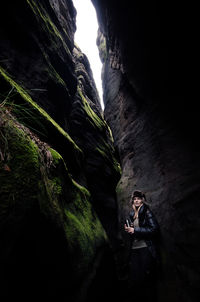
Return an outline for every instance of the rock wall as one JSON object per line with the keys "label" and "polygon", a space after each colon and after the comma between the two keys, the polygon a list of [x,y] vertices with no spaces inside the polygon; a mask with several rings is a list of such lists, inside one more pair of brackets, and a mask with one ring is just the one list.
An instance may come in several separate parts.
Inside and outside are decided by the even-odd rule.
{"label": "rock wall", "polygon": [[103,117],[99,102],[99,97],[93,79],[88,60],[78,47],[74,45],[74,39],[76,11],[71,0],[65,1],[59,0],[39,1],[26,0],[12,3],[5,1],[1,5],[0,32],[1,39],[0,50],[0,216],[0,257],[1,261],[0,284],[0,295],[3,300],[10,298],[42,298],[67,299],[75,301],[97,301],[110,299],[117,281],[113,253],[118,242],[117,207],[115,189],[120,177],[120,167],[117,161],[111,131]]}
{"label": "rock wall", "polygon": [[[122,175],[117,189],[119,206],[119,225],[122,230],[122,222],[130,208],[129,202],[131,194],[134,189],[140,189],[145,192],[149,203],[156,215],[161,227],[161,240],[162,276],[158,285],[159,301],[184,301],[191,302],[199,300],[199,261],[200,247],[198,238],[200,229],[199,218],[199,199],[200,195],[199,178],[199,148],[197,140],[199,130],[197,109],[198,105],[194,90],[194,70],[192,66],[195,60],[195,45],[192,39],[195,35],[192,19],[193,13],[191,7],[177,1],[162,3],[158,1],[132,1],[131,5],[126,1],[107,1],[91,0],[96,7],[100,28],[97,43],[100,49],[100,55],[104,63],[103,70],[103,85],[105,109],[105,118],[112,130],[115,146],[118,152],[122,169]],[[122,231],[121,235],[126,245],[127,240]]]}

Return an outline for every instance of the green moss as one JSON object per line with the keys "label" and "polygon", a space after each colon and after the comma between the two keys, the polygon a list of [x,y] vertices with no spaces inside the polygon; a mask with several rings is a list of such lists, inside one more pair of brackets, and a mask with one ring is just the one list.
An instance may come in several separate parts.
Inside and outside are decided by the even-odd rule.
{"label": "green moss", "polygon": [[51,63],[51,62],[48,55],[45,51],[44,46],[43,48],[41,44],[40,46],[41,50],[48,66],[47,71],[51,78],[57,83],[63,86],[68,92],[68,89],[66,83],[64,81],[55,69]]}
{"label": "green moss", "polygon": [[10,83],[11,87],[14,87],[23,100],[33,109],[35,113],[38,117],[43,125],[45,125],[47,129],[54,127],[61,135],[65,137],[72,146],[73,148],[82,153],[82,151],[75,143],[67,133],[50,117],[45,110],[42,109],[39,105],[35,103],[27,92],[18,84],[4,71],[2,67],[0,67],[0,73],[3,78],[9,83]]}
{"label": "green moss", "polygon": [[46,196],[42,195],[42,202],[47,204],[46,210],[48,206],[51,213],[56,209],[57,213],[63,211],[62,216],[62,222],[64,224],[67,240],[69,244],[72,255],[75,249],[79,253],[81,257],[87,258],[87,261],[91,261],[91,257],[99,243],[106,240],[106,234],[90,203],[90,195],[89,191],[74,180],[72,178],[68,172],[63,159],[59,153],[52,149],[49,149],[53,158],[53,163],[50,175],[47,170],[43,170],[42,174],[43,174],[42,178],[45,185]]}
{"label": "green moss", "polygon": [[119,163],[116,159],[114,155],[114,150],[112,146],[111,146],[103,140],[103,143],[100,145],[99,143],[95,150],[99,153],[101,154],[101,155],[104,159],[106,163],[112,166],[117,173],[117,174],[121,175],[121,167]]}
{"label": "green moss", "polygon": [[[50,149],[53,157],[53,169],[52,167],[50,175],[47,170],[43,170],[42,173],[41,193],[39,198],[42,212],[49,217],[54,217],[58,224],[64,228],[65,233],[69,248],[72,263],[77,276],[81,277],[88,269],[88,265],[92,263],[94,260],[97,248],[107,241],[107,236],[95,212],[94,211],[90,202],[90,192],[71,178],[66,169],[66,167],[62,158],[55,150]],[[59,170],[59,176],[57,173]]]}
{"label": "green moss", "polygon": [[83,107],[88,117],[91,124],[95,127],[99,128],[99,130],[103,130],[105,127],[106,126],[105,121],[104,121],[100,118],[97,115],[92,109],[88,103],[81,90],[79,86],[77,89],[83,103]]}
{"label": "green moss", "polygon": [[[107,129],[109,133],[112,144],[114,141],[112,134],[112,132],[110,128],[104,119],[99,117],[92,109],[88,103],[82,92],[80,87],[78,87],[78,92],[81,98],[83,103],[84,109],[86,113],[87,114],[90,121],[93,126],[98,128],[103,131],[105,131],[105,129]],[[80,77],[82,77],[81,75]]]}
{"label": "green moss", "polygon": [[[31,8],[37,19],[41,27],[47,32],[48,36],[54,47],[56,49],[58,48],[59,42],[62,43],[63,46],[66,52],[71,56],[71,53],[64,39],[56,26],[51,19],[49,15],[43,6],[39,1],[27,0],[27,2]],[[67,36],[67,38],[69,38],[67,34],[66,30],[64,31]]]}
{"label": "green moss", "polygon": [[52,188],[53,192],[53,195],[60,195],[62,192],[62,184],[60,178],[56,177],[52,180],[52,184],[53,190]]}
{"label": "green moss", "polygon": [[79,184],[74,180],[72,179],[73,184],[78,190],[82,192],[82,194],[88,198],[90,198],[90,194],[88,190],[84,187]]}
{"label": "green moss", "polygon": [[[70,200],[64,204],[64,211],[67,219],[65,221],[65,229],[69,244],[72,250],[78,242],[80,252],[84,257],[88,257],[88,253],[85,254],[86,249],[90,249],[90,256],[100,238],[104,240],[107,239],[105,232],[101,224],[94,211],[90,202],[90,192],[83,186],[79,185],[68,173],[64,179],[59,179],[63,187],[68,187],[70,190],[70,195],[69,193]],[[54,159],[54,164],[58,168],[59,164],[62,167],[63,171],[67,172],[62,157],[54,150],[50,149]],[[79,239],[74,235],[79,233],[80,237]],[[62,194],[62,189],[57,194]],[[89,257],[88,260],[91,258]],[[55,177],[54,180],[55,183]]]}
{"label": "green moss", "polygon": [[[18,129],[12,120],[10,120],[5,122],[4,127],[0,131],[0,149],[3,155],[3,158],[0,163],[0,209],[1,221],[9,217],[13,212],[13,218],[17,218],[17,215],[21,216],[25,210],[32,206],[32,205],[37,198],[38,190],[38,179],[40,178],[39,159],[38,147],[35,144],[22,129]],[[22,212],[19,211],[20,208]]]}
{"label": "green moss", "polygon": [[111,142],[114,143],[114,139],[112,133],[112,132],[109,126],[106,127],[108,127],[109,135],[110,133]]}
{"label": "green moss", "polygon": [[58,164],[61,159],[62,161],[62,156],[55,150],[53,148],[49,148],[49,150],[51,153],[51,155],[53,159],[55,164],[57,165]]}
{"label": "green moss", "polygon": [[[7,228],[14,233],[15,238],[11,238],[10,250],[12,250],[12,244],[21,233],[20,229],[24,228],[24,220],[28,224],[26,220],[26,214],[28,210],[33,222],[35,217],[40,219],[44,224],[50,220],[61,234],[65,236],[68,249],[66,257],[69,257],[69,261],[71,265],[70,271],[65,274],[79,286],[83,288],[88,285],[88,270],[92,272],[98,250],[108,243],[108,239],[100,221],[94,211],[90,201],[90,194],[88,190],[73,180],[66,167],[66,165],[61,155],[54,149],[50,148],[37,140],[35,143],[29,136],[30,132],[24,127],[19,125],[16,121],[8,112],[7,116],[0,108],[1,121],[0,126],[0,214],[0,221],[1,231]],[[34,230],[34,225],[30,227]]]}
{"label": "green moss", "polygon": [[72,254],[76,250],[76,256],[80,257],[82,263],[76,263],[76,258],[74,264],[80,275],[81,275],[83,271],[88,269],[88,266],[94,259],[97,248],[104,243],[107,239],[105,232],[99,220],[93,210],[91,205],[86,196],[81,189],[81,191],[77,190],[75,191],[74,202],[67,205],[65,212],[67,218],[65,226],[66,231],[66,235],[68,239],[70,250]]}
{"label": "green moss", "polygon": [[[88,103],[82,92],[80,87],[78,87],[78,92],[82,100],[84,109],[86,113],[88,119],[94,128],[97,128],[101,132],[107,136],[109,142],[109,138],[110,140],[110,144],[103,139],[103,135],[100,136],[98,141],[100,141],[95,149],[96,153],[97,152],[103,157],[106,163],[113,167],[117,174],[121,174],[121,168],[119,163],[116,159],[114,154],[113,139],[112,133],[110,128],[104,120],[104,119],[99,118],[98,116],[92,109]],[[107,130],[107,134],[106,133]]]}
{"label": "green moss", "polygon": [[59,197],[62,193],[62,185],[60,179],[55,177],[56,178],[51,179],[46,173],[45,175],[44,169],[41,169],[41,179],[38,184],[39,187],[38,198],[41,213],[43,213],[49,219],[50,219],[55,222],[58,226],[62,227],[64,218],[63,216],[63,212],[62,207],[59,202]]}

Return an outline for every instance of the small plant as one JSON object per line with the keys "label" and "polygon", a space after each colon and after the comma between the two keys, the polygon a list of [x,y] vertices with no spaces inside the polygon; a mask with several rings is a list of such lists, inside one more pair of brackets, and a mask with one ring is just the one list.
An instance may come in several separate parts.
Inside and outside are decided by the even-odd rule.
{"label": "small plant", "polygon": [[[31,108],[27,103],[22,100],[19,101],[17,97],[16,97],[18,94],[15,88],[16,87],[12,87],[7,94],[1,95],[0,102],[0,108],[3,112],[7,113],[11,113],[17,120],[20,123],[37,133],[43,136],[47,136],[46,130],[43,125],[40,121],[40,117],[34,112],[34,108]],[[41,131],[39,130],[37,129],[41,129]],[[38,127],[33,127],[36,126]]]}

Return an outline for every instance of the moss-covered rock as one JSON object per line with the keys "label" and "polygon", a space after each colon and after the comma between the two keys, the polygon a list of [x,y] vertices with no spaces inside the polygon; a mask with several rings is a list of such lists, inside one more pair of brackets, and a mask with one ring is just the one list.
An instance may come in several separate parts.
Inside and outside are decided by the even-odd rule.
{"label": "moss-covered rock", "polygon": [[[116,194],[115,189],[120,177],[121,170],[113,142],[112,134],[108,125],[105,121],[101,113],[95,105],[96,100],[90,99],[89,98],[82,84],[82,80],[80,80],[77,88],[77,92],[72,113],[70,117],[70,134],[83,151],[85,155],[84,167],[87,175],[87,185],[92,197],[93,205],[107,233],[113,247],[117,247],[119,242],[118,240],[117,219],[118,219]],[[112,225],[109,223],[112,219]]]}
{"label": "moss-covered rock", "polygon": [[65,160],[68,164],[69,169],[75,173],[80,173],[79,172],[83,158],[83,152],[76,144],[69,135],[63,128],[52,119],[50,115],[35,102],[24,88],[13,80],[10,75],[6,73],[4,69],[0,66],[0,82],[6,84],[9,91],[14,90],[14,96],[10,95],[4,99],[0,100],[1,103],[3,100],[3,106],[9,106],[10,111],[11,110],[21,123],[23,123],[28,127],[38,134],[42,139],[47,141],[61,153]]}
{"label": "moss-covered rock", "polygon": [[13,220],[18,220],[19,216],[23,216],[26,210],[31,207],[37,198],[38,191],[38,187],[37,185],[40,174],[39,155],[38,148],[23,130],[14,125],[12,120],[7,120],[1,116],[0,139],[0,150],[1,154],[0,171],[0,184],[1,182],[0,190],[1,224],[7,221],[9,216]]}
{"label": "moss-covered rock", "polygon": [[[13,254],[18,253],[24,246],[33,246],[40,250],[41,254],[35,256],[40,261],[41,255],[45,254],[44,261],[47,265],[52,266],[51,260],[53,263],[53,268],[59,270],[58,266],[61,260],[66,270],[63,283],[67,283],[70,278],[70,284],[65,285],[68,290],[65,297],[74,296],[78,299],[79,294],[86,293],[91,280],[91,273],[96,265],[96,257],[100,249],[107,245],[107,238],[104,230],[99,220],[90,203],[90,195],[87,189],[75,182],[72,178],[61,155],[55,150],[51,148],[32,133],[28,129],[17,122],[8,111],[0,109],[1,118],[0,127],[0,154],[1,158],[0,165],[0,215],[1,219],[0,230],[2,236],[1,243],[1,254],[4,262],[3,271],[6,270],[6,265],[10,262],[14,262],[14,268],[17,260],[13,258]],[[61,259],[57,259],[59,253],[62,254],[60,248],[54,252],[56,258],[50,260],[43,248],[46,250],[47,242],[44,247],[39,235],[36,237],[37,232],[36,222],[40,223],[40,228],[39,232],[44,232],[47,222],[54,226],[54,228],[62,238],[61,243],[54,243],[63,245],[63,249],[66,249],[66,255]],[[27,273],[25,260],[21,259],[20,264],[22,271]],[[17,243],[24,232],[23,245],[21,246]],[[73,289],[73,284],[77,284],[77,293],[69,291]],[[32,278],[33,271],[30,269],[27,278]],[[45,284],[52,275],[47,276],[45,272],[41,269],[46,277]],[[24,276],[19,273],[19,280],[24,280]],[[54,237],[47,233],[50,237],[53,245]],[[52,250],[47,252],[53,257]],[[33,257],[32,251],[29,251],[31,257]],[[7,282],[11,282],[9,275]],[[31,240],[31,234],[35,236]],[[13,273],[11,267],[9,273]],[[9,239],[5,240],[8,235]],[[35,264],[40,265],[40,262]]]}
{"label": "moss-covered rock", "polygon": [[[63,46],[67,54],[68,53],[71,57],[71,53],[70,50],[67,45],[65,40],[50,16],[47,10],[41,2],[36,0],[32,1],[33,0],[27,0],[27,2],[32,10],[38,22],[42,28],[42,30],[46,32],[50,41],[52,41],[52,45],[55,49],[55,50],[59,47],[56,45],[62,43]],[[69,37],[65,29],[65,34],[69,41]]]}
{"label": "moss-covered rock", "polygon": [[[116,234],[117,208],[115,194],[115,189],[119,176],[119,172],[111,132],[104,120],[97,91],[87,57],[74,45],[75,19],[76,13],[72,1],[27,0],[13,3],[11,10],[9,1],[4,1],[1,6],[1,12],[5,15],[0,19],[1,53],[0,70],[0,214],[2,218],[0,222],[0,286],[3,284],[0,294],[7,297],[13,294],[14,299],[35,295],[35,299],[42,295],[43,299],[54,297],[55,301],[69,300],[82,302],[90,291],[88,302],[93,301],[98,295],[100,302],[102,295],[107,298],[106,288],[112,297],[113,291],[110,286],[116,284],[113,277],[114,272],[113,257],[107,237],[111,240]],[[108,232],[112,228],[112,235]]]}
{"label": "moss-covered rock", "polygon": [[0,47],[1,59],[0,65],[7,71],[18,84],[24,88],[36,103],[40,105],[61,127],[65,129],[67,117],[69,113],[72,99],[76,91],[77,81],[74,71],[75,67],[74,64],[73,51],[74,43],[73,39],[75,30],[75,10],[72,1],[66,1],[26,0],[19,3],[12,2],[12,11],[9,2],[3,2],[1,9],[2,15],[0,19],[0,27],[1,43]]}

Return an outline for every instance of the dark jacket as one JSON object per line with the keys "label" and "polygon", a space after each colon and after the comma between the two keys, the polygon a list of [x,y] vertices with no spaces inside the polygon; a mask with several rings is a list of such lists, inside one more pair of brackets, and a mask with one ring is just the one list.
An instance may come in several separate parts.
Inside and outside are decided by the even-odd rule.
{"label": "dark jacket", "polygon": [[[147,205],[143,204],[139,211],[138,217],[139,221],[139,227],[135,227],[134,229],[134,233],[131,235],[131,239],[134,240],[134,238],[145,240],[146,243],[149,250],[154,258],[158,258],[157,250],[156,246],[158,242],[159,230],[159,226],[157,221],[154,215]],[[134,219],[133,220],[134,215],[134,211],[131,211],[130,216],[131,223],[133,223]]]}

